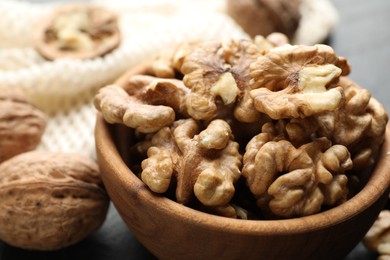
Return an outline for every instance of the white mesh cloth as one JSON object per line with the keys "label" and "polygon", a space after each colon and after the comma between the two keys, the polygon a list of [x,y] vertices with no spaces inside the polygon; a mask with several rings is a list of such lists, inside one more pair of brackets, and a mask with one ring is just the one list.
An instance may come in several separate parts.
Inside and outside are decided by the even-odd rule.
{"label": "white mesh cloth", "polygon": [[183,1],[168,0],[156,1],[95,1],[96,4],[105,5],[118,13],[121,32],[123,37],[121,45],[111,53],[103,57],[85,61],[65,59],[53,61],[46,61],[34,49],[32,38],[32,30],[41,17],[49,13],[58,4],[34,4],[20,1],[2,0],[0,4],[0,10],[8,10],[3,12],[0,21],[0,85],[23,89],[33,102],[40,108],[49,115],[49,122],[38,150],[73,152],[79,153],[89,156],[95,157],[93,131],[96,112],[91,102],[97,89],[113,81],[128,69],[145,60],[149,59],[160,51],[185,39],[242,38],[248,37],[231,19],[221,13],[216,13],[214,7],[209,11],[201,8],[204,3],[189,0]]}
{"label": "white mesh cloth", "polygon": [[[35,51],[32,38],[33,30],[40,19],[62,3],[62,2],[34,4],[27,2],[12,0],[0,0],[1,15],[0,24],[0,85],[22,89],[38,107],[48,114],[49,122],[38,150],[73,152],[95,157],[93,132],[96,112],[91,101],[97,89],[112,82],[128,69],[154,56],[164,49],[185,40],[206,40],[218,38],[249,38],[225,13],[224,0],[142,0],[96,0],[87,2],[105,6],[118,14],[122,38],[121,46],[106,56],[84,61],[64,59],[53,61],[46,61]],[[305,6],[303,11],[311,14],[314,18],[301,24],[297,36],[299,42],[310,44],[314,43],[329,33],[336,20],[335,12],[327,0],[315,0],[320,4],[312,5],[313,0],[304,0]]]}

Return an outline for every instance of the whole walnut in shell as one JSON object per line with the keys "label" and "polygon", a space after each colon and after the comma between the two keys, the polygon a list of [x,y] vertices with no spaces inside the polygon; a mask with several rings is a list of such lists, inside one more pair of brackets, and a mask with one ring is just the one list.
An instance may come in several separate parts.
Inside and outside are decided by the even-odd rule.
{"label": "whole walnut in shell", "polygon": [[109,199],[103,187],[99,172],[97,163],[91,159],[76,154],[56,153],[37,151],[32,151],[15,156],[0,165],[0,240],[17,247],[36,250],[56,250],[74,244],[99,228],[105,219],[109,203]]}
{"label": "whole walnut in shell", "polygon": [[266,36],[273,32],[280,32],[285,34],[290,38],[292,38],[299,25],[301,14],[299,8],[300,8],[301,0],[242,0],[238,1],[232,0],[227,0],[227,12],[247,33],[253,37],[256,35],[264,35]]}
{"label": "whole walnut in shell", "polygon": [[30,103],[22,92],[11,88],[0,88],[0,163],[18,154],[32,150],[36,148],[40,141],[45,129],[47,120],[45,114],[31,103]]}

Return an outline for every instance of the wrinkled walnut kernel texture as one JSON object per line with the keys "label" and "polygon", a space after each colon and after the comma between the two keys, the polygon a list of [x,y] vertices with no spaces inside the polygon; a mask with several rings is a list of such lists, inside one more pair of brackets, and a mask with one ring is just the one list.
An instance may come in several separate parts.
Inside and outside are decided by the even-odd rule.
{"label": "wrinkled walnut kernel texture", "polygon": [[373,225],[364,237],[363,242],[366,247],[372,251],[376,252],[380,255],[379,259],[387,259],[386,256],[390,258],[390,210],[382,210],[377,219]]}
{"label": "wrinkled walnut kernel texture", "polygon": [[186,119],[175,122],[171,128],[166,127],[162,129],[154,135],[151,141],[152,146],[148,150],[148,158],[142,162],[142,170],[141,178],[153,191],[161,193],[166,192],[173,178],[177,179],[176,198],[179,203],[187,204],[190,203],[194,196],[203,204],[207,206],[224,206],[229,203],[234,194],[234,184],[240,176],[241,156],[238,150],[238,143],[232,141],[232,135],[229,124],[222,120],[214,120],[208,125],[206,129],[202,130],[200,125],[194,119]]}
{"label": "wrinkled walnut kernel texture", "polygon": [[235,40],[216,42],[182,44],[162,54],[146,66],[146,75],[131,76],[123,86],[110,85],[102,89],[95,99],[95,105],[109,123],[122,123],[134,129],[139,142],[130,149],[140,163],[137,168],[141,179],[152,191],[165,194],[178,202],[206,212],[229,217],[242,218],[286,218],[306,216],[343,203],[364,185],[366,178],[365,174],[375,161],[375,157],[383,141],[388,117],[384,107],[365,90],[346,77],[351,72],[346,58],[337,56],[332,48],[326,45],[302,46],[289,46],[287,36],[275,32],[266,37],[258,36],[251,40]]}
{"label": "wrinkled walnut kernel texture", "polygon": [[94,99],[94,103],[96,108],[101,111],[106,121],[110,123],[122,123],[130,127],[134,128],[143,133],[148,133],[155,132],[163,127],[171,124],[175,119],[176,113],[185,116],[187,112],[184,105],[184,99],[189,91],[181,81],[173,79],[162,79],[150,76],[139,75],[130,78],[124,91],[122,87],[115,85],[111,85],[101,89]]}
{"label": "wrinkled walnut kernel texture", "polygon": [[218,112],[229,107],[233,109],[235,118],[242,122],[253,122],[259,119],[260,115],[253,107],[252,100],[249,96],[248,88],[249,76],[249,64],[255,61],[256,57],[261,55],[260,49],[252,42],[248,40],[237,41],[233,40],[225,43],[216,42],[204,43],[185,57],[181,67],[181,71],[184,76],[183,82],[191,91],[186,100],[186,105],[189,115],[196,120],[209,120],[218,117]]}
{"label": "wrinkled walnut kernel texture", "polygon": [[56,250],[78,242],[100,227],[104,220],[108,209],[109,199],[104,189],[96,162],[92,160],[75,154],[55,153],[32,151],[16,156],[0,165],[0,194],[1,198],[0,205],[0,240],[20,248],[39,250]]}
{"label": "wrinkled walnut kernel texture", "polygon": [[302,118],[328,111],[332,111],[338,108],[342,104],[343,98],[343,88],[331,83],[336,83],[340,75],[347,75],[350,70],[348,64],[344,58],[336,56],[332,48],[326,45],[302,46],[283,45],[283,46],[271,49],[266,55],[258,57],[256,61],[250,65],[251,85],[252,90],[250,94],[254,101],[255,108],[260,112],[265,113],[274,119],[293,118]]}
{"label": "wrinkled walnut kernel texture", "polygon": [[270,123],[263,125],[263,131],[248,142],[244,156],[242,173],[252,193],[256,198],[259,207],[268,214],[284,218],[309,215],[320,211],[323,204],[333,206],[345,201],[348,193],[347,178],[343,173],[352,167],[352,163],[349,152],[344,146],[338,145],[331,146],[331,142],[325,138],[316,139],[297,148],[289,141],[287,136],[283,136],[277,128]]}
{"label": "wrinkled walnut kernel texture", "polygon": [[388,115],[382,104],[372,97],[368,90],[362,88],[351,80],[345,77],[341,77],[339,84],[344,89],[345,97],[345,101],[340,108],[331,113],[326,113],[317,117],[316,120],[319,126],[318,135],[327,137],[334,143],[345,145],[352,155],[354,170],[362,170],[373,164],[378,151],[383,141],[388,119]]}

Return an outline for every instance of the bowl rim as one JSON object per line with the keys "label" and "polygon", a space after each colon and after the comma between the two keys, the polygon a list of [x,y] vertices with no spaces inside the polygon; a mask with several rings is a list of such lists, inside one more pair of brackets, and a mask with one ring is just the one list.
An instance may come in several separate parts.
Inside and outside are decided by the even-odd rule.
{"label": "bowl rim", "polygon": [[[111,124],[107,123],[99,111],[96,116],[95,135],[95,142],[98,160],[103,160],[113,172],[111,173],[121,185],[133,185],[137,191],[137,199],[143,202],[148,203],[157,210],[160,210],[162,214],[167,214],[173,219],[183,221],[209,229],[222,230],[237,234],[256,235],[283,235],[295,233],[306,233],[312,231],[322,230],[336,225],[346,221],[363,212],[382,196],[386,193],[389,194],[390,190],[390,121],[386,126],[384,141],[378,154],[378,159],[368,181],[361,191],[351,198],[339,206],[312,215],[296,218],[273,220],[246,220],[229,218],[210,214],[196,210],[178,203],[159,194],[152,192],[127,166],[120,154],[116,146],[109,129]],[[130,75],[143,74],[148,74],[146,69],[149,65],[151,61],[147,61],[130,69],[117,79],[114,84],[124,87]],[[102,172],[103,182],[105,181],[104,175],[109,173]]]}
{"label": "bowl rim", "polygon": [[223,230],[237,234],[249,234],[251,235],[262,234],[282,235],[294,233],[303,233],[325,229],[343,222],[363,212],[390,189],[390,123],[387,124],[385,138],[384,142],[380,150],[378,160],[367,183],[360,192],[339,206],[311,215],[297,218],[274,220],[250,220],[234,219],[210,214],[196,210],[178,203],[159,194],[154,193],[127,167],[120,154],[111,135],[110,126],[104,119],[99,111],[96,118],[96,125],[95,129],[96,141],[96,148],[99,154],[98,159],[103,156],[109,168],[117,170],[109,173],[102,172],[104,182],[104,174],[109,174],[113,175],[120,185],[124,185],[128,188],[132,185],[137,194],[137,199],[146,203],[150,203],[150,206],[159,210],[175,219],[188,222],[194,225],[202,226],[208,229]]}

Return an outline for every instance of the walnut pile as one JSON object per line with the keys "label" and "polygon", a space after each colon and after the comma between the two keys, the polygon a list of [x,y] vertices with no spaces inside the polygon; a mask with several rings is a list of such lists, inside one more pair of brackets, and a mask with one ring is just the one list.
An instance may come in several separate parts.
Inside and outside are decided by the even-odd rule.
{"label": "walnut pile", "polygon": [[48,17],[42,20],[39,26],[35,29],[34,34],[35,47],[40,54],[47,59],[52,60],[62,58],[89,59],[105,55],[117,47],[120,43],[120,31],[117,22],[117,15],[102,7],[85,4],[74,4],[72,5],[66,5],[62,6],[56,10]]}
{"label": "walnut pile", "polygon": [[138,140],[130,150],[134,158],[141,158],[132,168],[153,192],[164,194],[180,203],[211,213],[238,218],[271,219],[299,217],[314,214],[345,202],[363,186],[367,176],[362,176],[360,172],[369,172],[383,141],[388,117],[384,107],[365,90],[346,77],[351,71],[346,58],[337,56],[332,48],[326,45],[304,46],[289,45],[286,35],[275,33],[265,37],[257,36],[252,40],[237,40],[184,43],[171,50],[161,54],[144,68],[144,75],[131,75],[123,85],[112,85],[102,88],[95,98],[95,105],[107,122],[124,124],[133,129]]}

